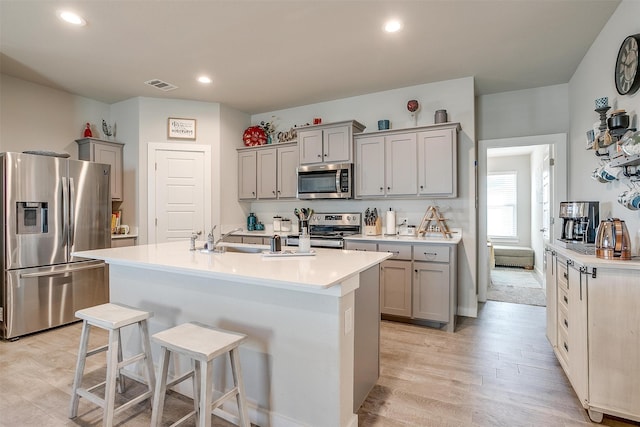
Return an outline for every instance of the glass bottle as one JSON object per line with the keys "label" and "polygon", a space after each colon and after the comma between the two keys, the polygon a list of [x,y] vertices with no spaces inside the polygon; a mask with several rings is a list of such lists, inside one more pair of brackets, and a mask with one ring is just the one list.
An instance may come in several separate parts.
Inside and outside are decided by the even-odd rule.
{"label": "glass bottle", "polygon": [[256,225],[257,219],[254,213],[252,212],[251,212],[248,217],[247,220],[247,227],[248,231],[254,231]]}

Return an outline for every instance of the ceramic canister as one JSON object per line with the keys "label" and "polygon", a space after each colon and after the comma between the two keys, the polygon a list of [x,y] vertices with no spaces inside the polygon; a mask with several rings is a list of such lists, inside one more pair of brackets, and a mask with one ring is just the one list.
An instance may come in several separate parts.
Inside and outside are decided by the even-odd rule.
{"label": "ceramic canister", "polygon": [[443,123],[447,122],[448,118],[447,117],[447,111],[443,109],[435,111],[435,115],[434,120],[435,124]]}

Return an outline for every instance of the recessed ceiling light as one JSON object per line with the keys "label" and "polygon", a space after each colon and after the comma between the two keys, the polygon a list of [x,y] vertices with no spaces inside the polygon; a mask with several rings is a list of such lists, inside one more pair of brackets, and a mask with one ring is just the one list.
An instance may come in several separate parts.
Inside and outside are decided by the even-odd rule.
{"label": "recessed ceiling light", "polygon": [[210,84],[212,81],[212,79],[206,76],[201,76],[197,78],[198,82],[205,84]]}
{"label": "recessed ceiling light", "polygon": [[65,10],[61,11],[58,11],[58,17],[64,21],[71,24],[79,26],[85,26],[86,24],[86,20],[81,16],[73,12],[69,11],[63,11]]}
{"label": "recessed ceiling light", "polygon": [[399,31],[402,27],[402,25],[400,21],[396,20],[390,20],[385,23],[384,29],[386,32],[393,33]]}

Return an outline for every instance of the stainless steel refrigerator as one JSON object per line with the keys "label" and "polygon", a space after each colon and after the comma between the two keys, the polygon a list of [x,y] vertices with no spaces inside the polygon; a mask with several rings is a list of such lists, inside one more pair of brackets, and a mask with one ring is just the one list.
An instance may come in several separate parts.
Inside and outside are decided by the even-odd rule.
{"label": "stainless steel refrigerator", "polygon": [[2,182],[0,203],[2,250],[0,259],[2,275],[0,318],[0,338],[8,339],[76,321],[74,314],[76,310],[108,302],[108,270],[103,261],[90,260],[72,256],[73,251],[107,248],[111,246],[110,221],[111,216],[110,165],[50,156],[0,152],[0,175]]}

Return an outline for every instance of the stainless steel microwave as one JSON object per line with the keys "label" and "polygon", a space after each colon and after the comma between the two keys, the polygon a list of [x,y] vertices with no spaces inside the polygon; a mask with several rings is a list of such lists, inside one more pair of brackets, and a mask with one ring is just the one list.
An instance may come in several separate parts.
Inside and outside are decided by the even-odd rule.
{"label": "stainless steel microwave", "polygon": [[341,163],[339,164],[326,164],[299,166],[297,169],[297,195],[298,199],[348,199],[352,197],[352,181],[353,165],[348,163]]}

